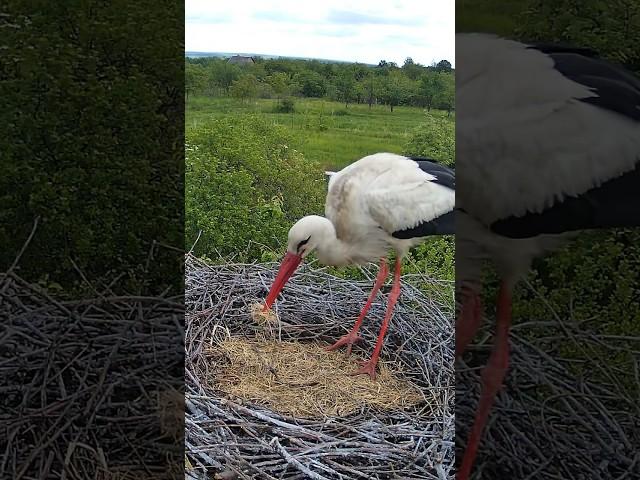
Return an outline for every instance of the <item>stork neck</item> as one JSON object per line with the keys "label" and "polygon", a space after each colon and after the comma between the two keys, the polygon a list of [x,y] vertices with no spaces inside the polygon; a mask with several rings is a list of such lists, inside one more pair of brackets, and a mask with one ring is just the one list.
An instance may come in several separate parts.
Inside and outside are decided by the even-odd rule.
{"label": "stork neck", "polygon": [[349,252],[349,246],[337,237],[336,231],[334,225],[330,220],[326,219],[326,225],[323,231],[323,237],[317,247],[317,255],[320,262],[327,265],[338,266],[343,266],[351,263]]}

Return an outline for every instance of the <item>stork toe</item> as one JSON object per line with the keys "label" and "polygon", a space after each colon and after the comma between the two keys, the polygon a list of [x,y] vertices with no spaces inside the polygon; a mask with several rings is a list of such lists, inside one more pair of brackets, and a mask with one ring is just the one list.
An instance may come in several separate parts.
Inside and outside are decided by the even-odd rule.
{"label": "stork toe", "polygon": [[351,373],[351,375],[356,375],[365,374],[369,375],[372,380],[375,380],[376,376],[376,372],[377,360],[370,360],[360,362],[361,367],[354,372]]}
{"label": "stork toe", "polygon": [[352,347],[354,343],[358,343],[363,341],[362,337],[356,334],[349,333],[345,335],[337,341],[332,345],[324,349],[327,351],[332,351],[346,345],[348,346],[347,355],[351,354]]}

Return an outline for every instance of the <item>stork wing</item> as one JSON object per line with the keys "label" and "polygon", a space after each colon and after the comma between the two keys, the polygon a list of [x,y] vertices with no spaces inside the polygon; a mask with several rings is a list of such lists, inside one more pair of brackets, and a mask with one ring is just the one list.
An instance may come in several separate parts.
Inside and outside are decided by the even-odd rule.
{"label": "stork wing", "polygon": [[542,212],[567,197],[580,195],[603,183],[635,169],[640,159],[640,81],[616,67],[579,51],[529,45],[480,34],[458,34],[456,38],[465,68],[457,72],[456,95],[459,117],[456,130],[456,155],[464,160],[464,167],[458,170],[458,180],[463,183],[457,205],[489,225],[497,219]]}
{"label": "stork wing", "polygon": [[373,188],[367,192],[365,200],[372,218],[389,234],[396,232],[415,228],[419,225],[433,220],[452,211],[455,205],[455,191],[435,182],[433,176],[425,174],[423,180],[399,184],[394,182],[387,187]]}

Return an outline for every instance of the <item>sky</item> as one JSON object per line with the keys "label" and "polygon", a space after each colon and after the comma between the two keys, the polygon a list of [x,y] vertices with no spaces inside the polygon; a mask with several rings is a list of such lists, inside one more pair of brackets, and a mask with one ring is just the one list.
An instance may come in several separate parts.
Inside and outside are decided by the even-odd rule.
{"label": "sky", "polygon": [[318,58],[376,64],[382,59],[402,65],[408,56],[416,62],[425,65],[445,59],[454,64],[455,0],[320,0],[316,1],[290,0],[185,0],[185,51],[243,53]]}

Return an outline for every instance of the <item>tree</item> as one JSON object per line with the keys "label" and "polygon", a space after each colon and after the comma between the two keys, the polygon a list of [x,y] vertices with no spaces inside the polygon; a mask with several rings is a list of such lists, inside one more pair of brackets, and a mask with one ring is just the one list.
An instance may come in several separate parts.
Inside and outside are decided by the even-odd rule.
{"label": "tree", "polygon": [[289,77],[286,73],[282,72],[277,72],[268,77],[267,81],[270,84],[278,99],[279,100],[284,96],[289,93],[290,88],[289,81]]}
{"label": "tree", "polygon": [[296,73],[297,69],[297,64],[294,60],[276,58],[274,59],[269,59],[265,61],[264,66],[265,70],[268,75],[272,75],[276,73],[285,73],[289,75]]}
{"label": "tree", "polygon": [[441,88],[437,95],[437,107],[447,111],[448,117],[455,108],[455,77],[451,74],[439,74],[441,81]]}
{"label": "tree", "polygon": [[371,110],[373,104],[376,99],[376,93],[379,91],[377,77],[370,73],[369,75],[361,80],[360,84],[363,95]]}
{"label": "tree", "polygon": [[452,68],[452,64],[448,61],[443,59],[436,64],[435,68],[437,72],[443,72],[447,73],[451,72]]}
{"label": "tree", "polygon": [[354,75],[355,80],[359,82],[368,76],[370,72],[370,68],[365,65],[356,63],[357,64],[352,65],[353,77]]}
{"label": "tree", "polygon": [[355,100],[355,102],[359,104],[364,102],[366,93],[365,87],[363,81],[358,81],[360,82],[355,82],[353,89]]}
{"label": "tree", "polygon": [[212,87],[215,86],[222,88],[228,96],[230,92],[230,88],[234,81],[238,79],[241,74],[240,68],[236,65],[228,63],[226,60],[217,60],[210,65]]}
{"label": "tree", "polygon": [[444,80],[443,75],[436,72],[428,71],[421,77],[419,84],[419,94],[424,105],[429,111],[436,106],[437,97],[444,88]]}
{"label": "tree", "polygon": [[348,104],[355,99],[355,85],[356,83],[351,70],[345,68],[339,75],[336,83],[337,93],[338,98],[345,103],[345,108],[348,108]]}
{"label": "tree", "polygon": [[394,62],[388,62],[385,60],[381,60],[378,65],[378,67],[388,69],[394,68],[398,68],[398,65]]}
{"label": "tree", "polygon": [[207,79],[207,74],[205,70],[201,65],[188,62],[185,63],[185,92],[188,99],[189,93],[197,93],[201,91],[205,88]]}
{"label": "tree", "polygon": [[302,94],[306,97],[314,97],[319,98],[324,96],[326,92],[326,87],[325,80],[319,73],[312,71],[307,71],[300,74],[297,79],[301,87]]}
{"label": "tree", "polygon": [[406,99],[409,89],[407,85],[406,78],[399,70],[394,70],[389,73],[385,78],[384,76],[382,93],[383,101],[390,107],[390,111],[393,112],[394,107],[402,103]]}
{"label": "tree", "polygon": [[421,65],[415,63],[411,57],[407,57],[402,67],[402,69],[406,76],[412,80],[416,80],[418,79],[423,68]]}
{"label": "tree", "polygon": [[258,81],[254,75],[250,74],[242,75],[238,80],[234,81],[230,88],[230,92],[233,97],[242,99],[244,101],[257,96],[259,85]]}
{"label": "tree", "polygon": [[[446,60],[433,64],[429,67],[416,63],[411,57],[407,57],[401,68],[392,62],[381,60],[378,68],[362,64],[330,63],[297,59],[273,59],[262,60],[256,64],[239,67],[216,58],[187,59],[195,67],[186,73],[186,88],[189,93],[207,88],[198,86],[198,80],[194,75],[196,67],[202,67],[207,74],[207,84],[210,92],[218,92],[244,99],[252,97],[281,99],[291,96],[299,96],[329,99],[342,102],[347,109],[351,103],[368,103],[370,109],[375,102],[387,105],[393,110],[398,104],[436,108],[438,101],[448,112],[453,108],[452,93],[446,98],[436,98],[444,89],[437,74],[452,75],[454,71]],[[230,88],[243,75],[252,75],[257,82],[257,94],[252,93],[254,81],[238,83],[232,95]]]}
{"label": "tree", "polygon": [[255,62],[248,64],[240,67],[244,73],[249,73],[254,75],[261,82],[266,80],[267,76],[267,72],[265,68],[264,62]]}

